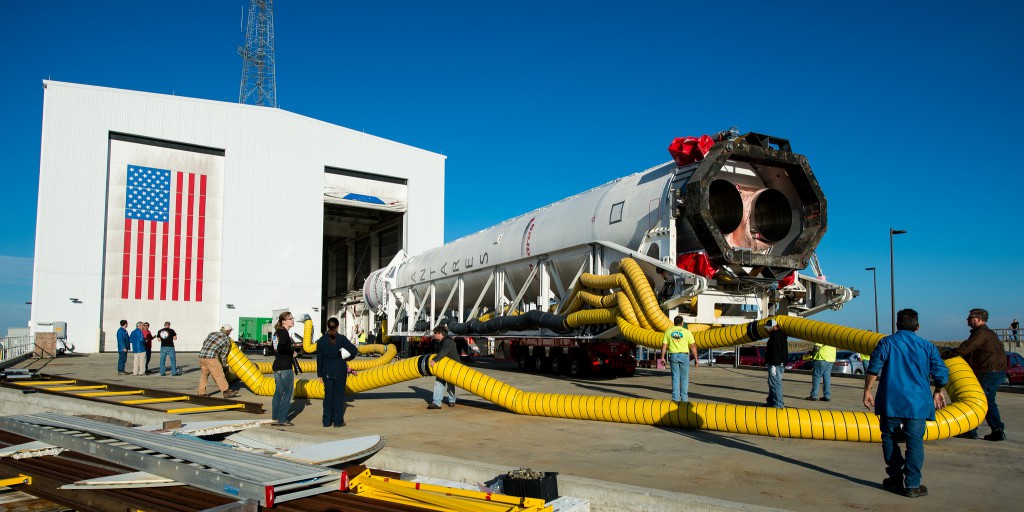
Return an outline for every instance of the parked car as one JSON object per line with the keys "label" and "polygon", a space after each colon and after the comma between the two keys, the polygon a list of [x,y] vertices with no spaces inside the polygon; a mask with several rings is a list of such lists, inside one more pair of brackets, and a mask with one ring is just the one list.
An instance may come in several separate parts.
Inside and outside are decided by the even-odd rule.
{"label": "parked car", "polygon": [[480,350],[473,339],[470,337],[458,337],[454,338],[460,357],[461,362],[468,363],[472,362],[473,358],[480,354]]}
{"label": "parked car", "polygon": [[811,369],[810,359],[804,357],[808,354],[804,352],[792,352],[788,354],[788,358],[784,368],[787,370],[791,370],[800,369],[807,370]]}
{"label": "parked car", "polygon": [[[766,346],[747,346],[739,348],[739,365],[744,366],[765,366],[766,350]],[[728,353],[718,356],[715,360],[715,364],[720,365],[735,365],[735,353]]]}
{"label": "parked car", "polygon": [[1011,352],[1006,353],[1007,359],[1007,364],[1006,377],[1003,385],[1010,384],[1024,383],[1024,357],[1017,353]]}
{"label": "parked car", "polygon": [[851,351],[837,351],[836,356],[836,360],[832,369],[832,374],[840,374],[863,375],[865,368],[864,364],[859,353]]}
{"label": "parked car", "polygon": [[698,356],[697,361],[699,365],[704,366],[709,366],[711,362],[716,360],[716,358],[726,353],[733,353],[720,350],[710,350],[698,351]]}

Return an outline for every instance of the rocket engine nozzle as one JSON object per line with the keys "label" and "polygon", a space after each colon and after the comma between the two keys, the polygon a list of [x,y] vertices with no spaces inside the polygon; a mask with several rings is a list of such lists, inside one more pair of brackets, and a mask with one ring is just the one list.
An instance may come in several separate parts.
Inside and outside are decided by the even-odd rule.
{"label": "rocket engine nozzle", "polygon": [[[753,133],[716,144],[694,170],[684,189],[685,214],[677,222],[686,222],[713,264],[728,267],[738,275],[773,277],[791,270],[805,268],[827,227],[825,198],[805,157],[791,152],[788,141]],[[679,247],[680,253],[694,248]]]}

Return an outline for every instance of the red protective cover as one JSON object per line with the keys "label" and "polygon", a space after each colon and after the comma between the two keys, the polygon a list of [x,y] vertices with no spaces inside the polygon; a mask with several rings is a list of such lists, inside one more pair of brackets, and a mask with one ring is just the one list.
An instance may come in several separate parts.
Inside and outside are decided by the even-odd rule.
{"label": "red protective cover", "polygon": [[677,166],[681,167],[702,159],[706,156],[714,144],[713,139],[707,135],[703,135],[698,138],[694,137],[683,137],[674,139],[668,148],[671,155]]}
{"label": "red protective cover", "polygon": [[717,271],[717,267],[713,266],[704,251],[680,254],[677,259],[677,267],[692,273],[708,278],[713,277]]}
{"label": "red protective cover", "polygon": [[794,283],[797,275],[796,271],[789,273],[789,275],[778,282],[778,289],[782,289]]}

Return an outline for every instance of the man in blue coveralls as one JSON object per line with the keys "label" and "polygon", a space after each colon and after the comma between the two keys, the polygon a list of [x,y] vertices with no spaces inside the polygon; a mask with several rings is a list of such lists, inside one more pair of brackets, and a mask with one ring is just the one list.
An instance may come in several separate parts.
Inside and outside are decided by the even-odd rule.
{"label": "man in blue coveralls", "polygon": [[127,360],[127,354],[130,347],[129,335],[126,329],[128,323],[127,320],[120,320],[119,324],[120,326],[116,334],[118,356],[117,371],[118,375],[126,375],[125,368]]}
{"label": "man in blue coveralls", "polygon": [[[873,407],[879,418],[884,460],[887,466],[888,477],[882,481],[883,487],[892,492],[914,498],[928,495],[927,488],[921,484],[921,469],[924,461],[923,440],[926,420],[935,420],[935,411],[945,406],[942,390],[948,380],[949,372],[934,344],[916,335],[919,326],[918,313],[910,308],[897,312],[897,332],[882,339],[872,353],[864,387],[864,404],[869,410]],[[901,452],[896,439],[901,429],[907,445],[905,457]],[[879,381],[877,400],[872,394],[872,386]],[[929,387],[929,383],[934,384],[934,392]]]}

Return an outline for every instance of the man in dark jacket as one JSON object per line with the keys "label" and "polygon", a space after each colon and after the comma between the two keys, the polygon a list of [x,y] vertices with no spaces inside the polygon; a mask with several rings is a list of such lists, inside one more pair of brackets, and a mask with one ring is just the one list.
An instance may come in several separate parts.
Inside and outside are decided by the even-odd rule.
{"label": "man in dark jacket", "polygon": [[[1004,381],[1007,367],[1007,360],[1003,346],[998,337],[986,324],[989,316],[985,309],[971,309],[966,322],[971,329],[969,338],[954,349],[944,353],[943,359],[962,356],[975,373],[987,398],[988,406],[986,421],[993,432],[983,437],[986,441],[1002,441],[1006,439],[996,399],[998,388]],[[957,436],[967,438],[978,439],[977,428]]]}
{"label": "man in dark jacket", "polygon": [[[440,348],[435,356],[429,360],[429,364],[432,368],[445,357],[457,362],[460,360],[456,345],[453,339],[447,335],[447,328],[439,326],[433,329],[433,339],[440,342]],[[448,407],[454,407],[456,401],[454,384],[447,382],[439,377],[435,377],[435,380],[432,403],[428,405],[427,409],[440,409],[446,391],[447,391]]]}
{"label": "man in dark jacket", "polygon": [[766,349],[766,363],[768,367],[768,377],[769,393],[766,401],[768,407],[784,408],[784,401],[782,391],[782,377],[788,357],[788,336],[782,332],[776,320],[768,320],[764,326],[770,331]]}
{"label": "man in dark jacket", "polygon": [[347,361],[355,358],[358,354],[358,348],[349,341],[347,337],[338,333],[339,320],[333,317],[327,321],[328,331],[317,342],[316,356],[317,360],[317,374],[324,387],[324,393],[322,427],[343,427],[347,425],[344,420],[345,410],[345,393],[348,370]]}

